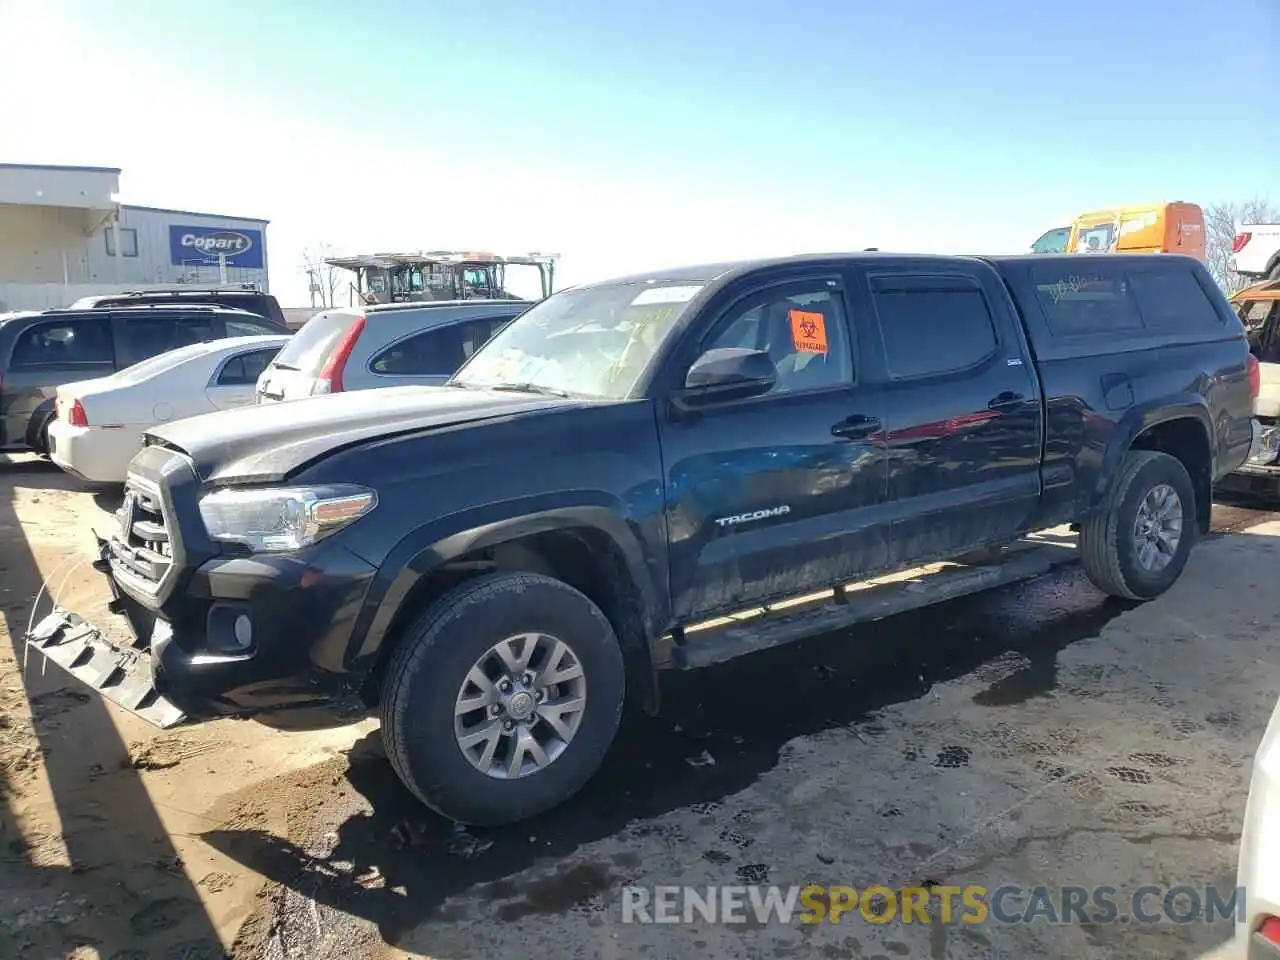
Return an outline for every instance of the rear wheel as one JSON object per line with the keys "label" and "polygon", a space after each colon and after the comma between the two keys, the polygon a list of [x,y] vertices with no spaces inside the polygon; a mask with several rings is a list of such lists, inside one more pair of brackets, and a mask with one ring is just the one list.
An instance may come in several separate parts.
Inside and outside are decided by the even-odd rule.
{"label": "rear wheel", "polygon": [[35,452],[45,459],[50,459],[50,448],[49,431],[51,420],[46,420],[39,431],[37,441],[35,448]]}
{"label": "rear wheel", "polygon": [[49,456],[49,428],[53,420],[52,413],[38,410],[28,422],[25,433],[26,446],[33,452],[45,457]]}
{"label": "rear wheel", "polygon": [[1124,456],[1107,499],[1081,527],[1080,544],[1085,571],[1094,584],[1109,594],[1130,599],[1147,600],[1162,594],[1176,581],[1185,566],[1197,531],[1195,491],[1183,463],[1170,455],[1154,451],[1132,451]]}
{"label": "rear wheel", "polygon": [[521,820],[557,805],[576,793],[596,771],[618,729],[625,693],[625,672],[621,651],[609,621],[586,596],[554,578],[524,572],[492,574],[464,583],[437,601],[407,630],[387,672],[381,706],[382,729],[388,755],[398,776],[419,799],[442,815],[467,824],[493,825]]}

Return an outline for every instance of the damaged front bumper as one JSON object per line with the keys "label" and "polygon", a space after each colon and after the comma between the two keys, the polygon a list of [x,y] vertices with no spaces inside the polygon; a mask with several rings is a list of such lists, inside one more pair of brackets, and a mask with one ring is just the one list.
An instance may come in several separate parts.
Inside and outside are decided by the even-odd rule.
{"label": "damaged front bumper", "polygon": [[135,639],[131,646],[122,645],[75,613],[58,607],[36,623],[26,638],[27,649],[35,650],[108,699],[132,713],[162,728],[169,728],[184,722],[187,714],[158,692],[152,654],[158,634],[166,631],[169,626],[119,590],[110,574],[107,543],[98,537],[99,553],[92,567],[106,576],[112,593],[108,610],[125,618]]}
{"label": "damaged front bumper", "polygon": [[111,598],[108,609],[126,622],[133,639],[120,641],[111,625],[91,623],[79,614],[57,606],[28,632],[27,645],[118,705],[160,727],[227,716],[254,717],[271,723],[272,716],[313,708],[349,713],[365,673],[346,661],[354,625],[375,570],[363,560],[336,544],[327,544],[301,555],[211,556],[183,569],[162,600],[135,596],[128,564],[118,542],[97,537],[98,552],[92,568],[106,577]]}

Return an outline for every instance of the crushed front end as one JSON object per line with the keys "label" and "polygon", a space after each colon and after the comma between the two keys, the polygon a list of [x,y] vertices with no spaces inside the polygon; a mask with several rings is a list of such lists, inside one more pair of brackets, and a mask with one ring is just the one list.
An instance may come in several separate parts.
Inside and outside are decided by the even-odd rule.
{"label": "crushed front end", "polygon": [[29,646],[125,709],[163,728],[191,719],[231,715],[259,715],[332,702],[349,697],[361,679],[347,670],[346,651],[375,569],[331,538],[292,552],[258,553],[211,538],[201,515],[200,500],[206,493],[191,461],[182,453],[159,445],[145,447],[131,463],[116,524],[106,537],[98,537],[98,556],[92,566],[106,577],[111,595],[110,610],[124,619],[135,639],[128,645],[70,610],[56,609],[37,623],[27,638]]}

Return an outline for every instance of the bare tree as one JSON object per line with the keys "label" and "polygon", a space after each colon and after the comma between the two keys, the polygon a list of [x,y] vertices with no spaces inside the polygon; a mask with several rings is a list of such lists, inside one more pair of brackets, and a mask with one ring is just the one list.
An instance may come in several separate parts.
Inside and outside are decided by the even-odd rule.
{"label": "bare tree", "polygon": [[1249,279],[1236,274],[1231,268],[1234,238],[1242,223],[1280,223],[1280,207],[1270,202],[1267,198],[1256,197],[1248,202],[1226,202],[1213,204],[1205,208],[1205,255],[1211,274],[1229,296],[1247,284]]}
{"label": "bare tree", "polygon": [[339,268],[325,262],[329,258],[333,256],[333,249],[330,244],[321,242],[304,249],[302,270],[307,274],[312,308],[324,309],[336,307],[338,293],[344,282]]}

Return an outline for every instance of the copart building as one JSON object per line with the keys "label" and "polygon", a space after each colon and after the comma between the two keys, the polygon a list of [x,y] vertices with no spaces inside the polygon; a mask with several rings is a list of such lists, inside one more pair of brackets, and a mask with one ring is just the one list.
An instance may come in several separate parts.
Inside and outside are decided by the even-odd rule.
{"label": "copart building", "polygon": [[68,304],[85,295],[175,286],[249,286],[268,292],[266,220],[123,204],[118,203],[120,168],[0,164],[0,310],[40,309]]}

